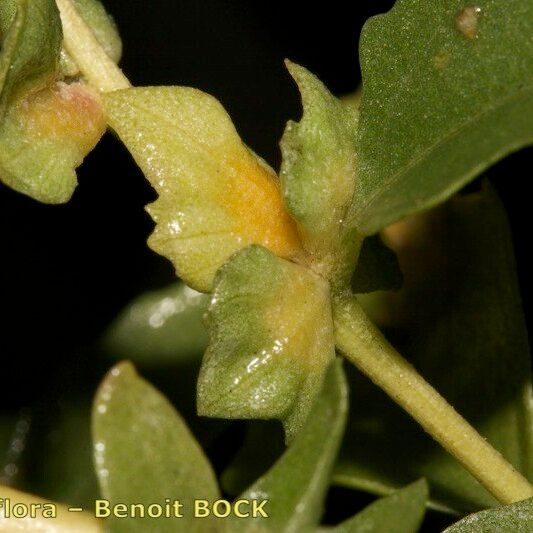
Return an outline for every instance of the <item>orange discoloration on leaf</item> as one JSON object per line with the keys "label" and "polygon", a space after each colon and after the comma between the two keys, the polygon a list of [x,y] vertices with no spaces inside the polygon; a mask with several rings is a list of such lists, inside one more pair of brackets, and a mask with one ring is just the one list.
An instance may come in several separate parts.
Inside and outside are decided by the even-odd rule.
{"label": "orange discoloration on leaf", "polygon": [[277,181],[266,166],[262,165],[254,156],[227,162],[233,178],[231,186],[222,201],[231,217],[235,220],[238,227],[237,232],[243,236],[243,240],[250,244],[260,244],[279,256],[289,258],[302,254],[302,249],[295,223],[286,210]]}
{"label": "orange discoloration on leaf", "polygon": [[86,85],[81,83],[69,84],[58,82],[53,85],[29,96],[21,101],[18,105],[18,115],[21,122],[25,123],[28,131],[44,137],[63,137],[76,144],[81,151],[88,151],[95,145],[105,130],[106,124],[101,101],[97,93]]}

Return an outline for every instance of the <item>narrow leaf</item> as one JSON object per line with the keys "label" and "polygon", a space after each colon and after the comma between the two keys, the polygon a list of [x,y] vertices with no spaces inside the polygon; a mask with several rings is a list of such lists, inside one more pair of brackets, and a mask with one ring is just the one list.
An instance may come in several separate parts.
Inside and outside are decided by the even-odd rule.
{"label": "narrow leaf", "polygon": [[113,533],[121,532],[130,533],[152,531],[173,533],[179,528],[193,532],[203,532],[212,524],[209,519],[196,520],[193,515],[193,499],[217,500],[219,493],[215,477],[210,465],[199,446],[181,418],[166,399],[150,385],[137,375],[130,363],[123,363],[112,369],[100,387],[95,399],[93,415],[93,434],[95,465],[103,497],[113,504],[122,503],[128,504],[137,503],[148,505],[155,502],[164,504],[166,499],[179,499],[183,506],[181,518],[145,517],[109,518],[109,530]]}
{"label": "narrow leaf", "polygon": [[259,531],[281,533],[310,531],[319,523],[323,509],[323,501],[328,488],[330,475],[343,433],[347,414],[348,392],[341,362],[337,360],[331,364],[322,389],[304,426],[292,444],[271,469],[238,498],[247,500],[268,499],[265,509],[269,518],[258,517],[254,519],[233,519],[230,531],[243,532]]}
{"label": "narrow leaf", "polygon": [[261,246],[252,246],[236,254],[217,274],[212,300],[207,317],[210,336],[210,344],[204,359],[198,382],[198,412],[202,415],[230,418],[277,418],[283,421],[289,439],[294,436],[305,420],[322,383],[326,368],[335,356],[328,283],[308,269],[276,257]]}
{"label": "narrow leaf", "polygon": [[113,357],[122,359],[127,357],[137,363],[150,366],[197,359],[203,355],[208,343],[207,331],[202,320],[209,301],[208,297],[191,289],[180,281],[162,289],[151,291],[138,297],[125,308],[111,325],[105,335],[103,343],[107,350]]}
{"label": "narrow leaf", "polygon": [[370,505],[353,517],[330,531],[334,533],[414,533],[418,531],[424,517],[428,495],[428,487],[425,480],[420,480],[386,497],[380,499]]}
{"label": "narrow leaf", "polygon": [[470,533],[474,532],[493,533],[530,533],[533,529],[533,500],[529,499],[521,502],[491,510],[483,511],[469,516],[446,529],[444,533]]}
{"label": "narrow leaf", "polygon": [[360,56],[363,80],[363,92],[360,112],[358,154],[360,165],[354,208],[359,228],[368,235],[408,214],[423,210],[443,201],[497,160],[533,141],[533,42],[530,37],[533,31],[533,7],[528,0],[480,0],[470,3],[463,0],[444,0],[437,2],[398,0],[391,12],[369,19],[361,35]]}
{"label": "narrow leaf", "polygon": [[206,292],[211,289],[215,272],[235,252],[251,244],[261,244],[280,256],[290,258],[300,254],[300,245],[296,229],[283,204],[276,175],[268,166],[242,143],[230,119],[220,104],[213,98],[198,90],[180,87],[126,89],[106,95],[106,106],[109,123],[125,144],[159,195],[159,199],[147,208],[157,224],[149,243],[152,248],[172,261],[180,277],[194,288]]}

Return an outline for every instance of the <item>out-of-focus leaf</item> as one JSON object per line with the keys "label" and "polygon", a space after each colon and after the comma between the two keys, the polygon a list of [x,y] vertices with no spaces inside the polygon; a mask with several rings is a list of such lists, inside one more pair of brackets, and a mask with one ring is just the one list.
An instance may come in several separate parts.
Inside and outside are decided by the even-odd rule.
{"label": "out-of-focus leaf", "polygon": [[533,40],[533,8],[529,0],[479,0],[469,3],[463,0],[445,0],[434,2],[415,0],[398,0],[391,12],[370,19],[363,29],[360,48],[363,90],[360,112],[358,143],[359,173],[354,209],[360,231],[371,234],[404,216],[440,203],[497,160],[533,141]]}
{"label": "out-of-focus leaf", "polygon": [[[356,141],[358,114],[357,110],[344,104],[330,93],[320,80],[301,66],[287,62],[287,66],[301,92],[304,110],[303,119],[298,123],[290,121],[287,125],[281,144],[283,159],[280,176],[284,195],[288,209],[297,222],[304,246],[314,260],[327,275],[333,267],[339,252],[346,253],[347,243],[342,241],[342,235],[350,229],[346,213],[352,201],[356,177]],[[357,248],[361,240],[352,235],[351,244]]]}
{"label": "out-of-focus leaf", "polygon": [[277,257],[261,246],[252,246],[237,253],[217,274],[211,303],[207,316],[210,338],[210,344],[203,362],[198,383],[198,411],[200,415],[228,418],[277,418],[283,421],[288,439],[294,436],[305,420],[321,387],[326,369],[335,356],[333,330],[329,297],[329,286],[325,280],[305,268]]}
{"label": "out-of-focus leaf", "polygon": [[419,528],[424,517],[428,495],[428,487],[425,480],[420,480],[408,486],[374,502],[352,518],[342,523],[329,531],[336,533],[416,533]]}
{"label": "out-of-focus leaf", "polygon": [[319,522],[323,511],[323,501],[329,485],[330,475],[345,426],[348,400],[348,392],[341,362],[337,360],[330,365],[321,393],[317,398],[308,419],[292,444],[271,469],[243,493],[237,499],[254,500],[268,499],[265,509],[269,518],[258,517],[245,520],[232,517],[229,531],[244,532],[269,532],[282,533],[311,531]]}
{"label": "out-of-focus leaf", "polygon": [[46,419],[40,428],[36,429],[39,442],[38,447],[33,443],[37,456],[33,459],[31,469],[26,473],[23,489],[42,496],[51,500],[58,501],[90,509],[94,506],[94,502],[99,496],[98,487],[93,465],[91,436],[90,431],[90,407],[86,402],[78,401],[69,403],[61,402],[54,411],[54,420]]}
{"label": "out-of-focus leaf", "polygon": [[137,375],[130,363],[121,363],[112,369],[98,390],[93,408],[93,435],[95,464],[103,497],[113,503],[144,503],[165,502],[166,498],[179,499],[183,506],[181,518],[109,518],[109,531],[130,533],[151,531],[175,533],[178,524],[184,531],[205,532],[213,525],[209,518],[198,520],[193,517],[193,500],[198,499],[216,500],[219,496],[218,486],[210,465],[196,441],[179,415],[165,398],[149,384]]}
{"label": "out-of-focus leaf", "polygon": [[[527,335],[521,311],[510,236],[504,211],[494,193],[486,188],[481,192],[456,198],[437,211],[405,224],[406,235],[397,227],[389,234],[391,247],[395,244],[405,276],[405,289],[390,299],[389,304],[402,319],[406,339],[399,348],[448,401],[519,470],[529,478],[533,478],[533,427],[530,360]],[[351,389],[353,393],[352,418],[334,480],[340,484],[383,494],[423,476],[430,483],[432,505],[464,513],[496,505],[495,499],[462,467],[430,438],[406,415],[364,377],[354,373]]]}
{"label": "out-of-focus leaf", "polygon": [[[8,487],[0,486],[0,500],[9,500],[13,506],[18,503],[25,506],[29,509],[32,504],[40,504],[41,508],[35,518],[28,517],[23,519],[14,517],[12,512],[8,517],[4,506],[0,506],[0,532],[11,533],[15,532],[32,533],[44,531],[56,533],[103,533],[102,524],[88,512],[71,512],[64,506],[44,500],[38,497],[15,490]],[[55,512],[55,518],[49,517],[51,512]],[[40,513],[46,511],[44,518]]]}
{"label": "out-of-focus leaf", "polygon": [[488,510],[473,514],[446,529],[444,533],[472,533],[476,532],[483,533],[530,533],[533,529],[533,500],[529,499],[524,501],[492,510]]}
{"label": "out-of-focus leaf", "polygon": [[295,225],[285,209],[275,173],[243,144],[226,112],[214,98],[195,89],[180,87],[122,89],[106,95],[106,106],[109,123],[125,144],[159,195],[159,199],[147,208],[157,224],[149,243],[152,248],[172,261],[179,276],[196,289],[207,292],[211,289],[215,272],[235,252],[251,244],[260,244],[282,257],[290,258],[302,253]]}
{"label": "out-of-focus leaf", "polygon": [[198,359],[204,353],[208,343],[207,331],[202,320],[209,301],[209,297],[194,290],[179,282],[165,288],[149,292],[138,297],[123,310],[107,331],[103,342],[108,352],[114,357],[121,359],[127,358],[143,365],[154,365]]}
{"label": "out-of-focus leaf", "polygon": [[275,462],[285,449],[285,444],[281,428],[272,421],[256,421],[249,421],[243,444],[233,459],[221,475],[220,482],[223,490],[234,497],[242,492],[258,478],[262,476]]}
{"label": "out-of-focus leaf", "polygon": [[0,32],[2,36],[0,55],[0,180],[16,190],[46,203],[62,203],[69,199],[77,184],[75,168],[80,165],[84,157],[95,145],[105,130],[105,122],[99,96],[84,84],[78,83],[69,85],[57,80],[59,76],[58,65],[62,35],[59,15],[54,0],[5,0],[0,5]]}
{"label": "out-of-focus leaf", "polygon": [[396,290],[400,289],[403,281],[403,277],[396,254],[384,244],[379,236],[376,235],[366,238],[363,242],[358,261],[357,266],[352,276],[351,288],[355,294],[359,294],[373,292],[379,290]]}

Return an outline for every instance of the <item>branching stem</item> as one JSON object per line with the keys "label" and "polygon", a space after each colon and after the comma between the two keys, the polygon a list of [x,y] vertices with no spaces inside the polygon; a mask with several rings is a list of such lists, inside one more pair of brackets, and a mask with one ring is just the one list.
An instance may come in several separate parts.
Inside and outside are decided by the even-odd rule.
{"label": "branching stem", "polygon": [[354,296],[338,298],[334,305],[334,315],[336,342],[339,350],[377,385],[416,420],[430,435],[463,464],[466,469],[489,491],[503,504],[507,504],[533,497],[533,486],[461,416],[454,409],[388,342],[368,318]]}

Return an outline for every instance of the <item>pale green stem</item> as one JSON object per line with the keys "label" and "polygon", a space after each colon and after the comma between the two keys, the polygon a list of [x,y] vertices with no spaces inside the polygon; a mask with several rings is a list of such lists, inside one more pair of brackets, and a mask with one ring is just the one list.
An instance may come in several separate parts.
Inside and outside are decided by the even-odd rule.
{"label": "pale green stem", "polygon": [[60,13],[63,29],[64,47],[77,64],[79,69],[90,84],[101,92],[105,92],[128,88],[132,85],[121,70],[107,54],[97,40],[94,34],[80,15],[70,0],[55,0]]}
{"label": "pale green stem", "polygon": [[337,300],[334,305],[334,317],[336,341],[339,350],[377,385],[414,418],[430,435],[463,464],[466,469],[489,491],[503,504],[507,504],[533,497],[533,486],[461,416],[452,407],[388,342],[381,333],[368,318],[354,296],[347,296]]}

